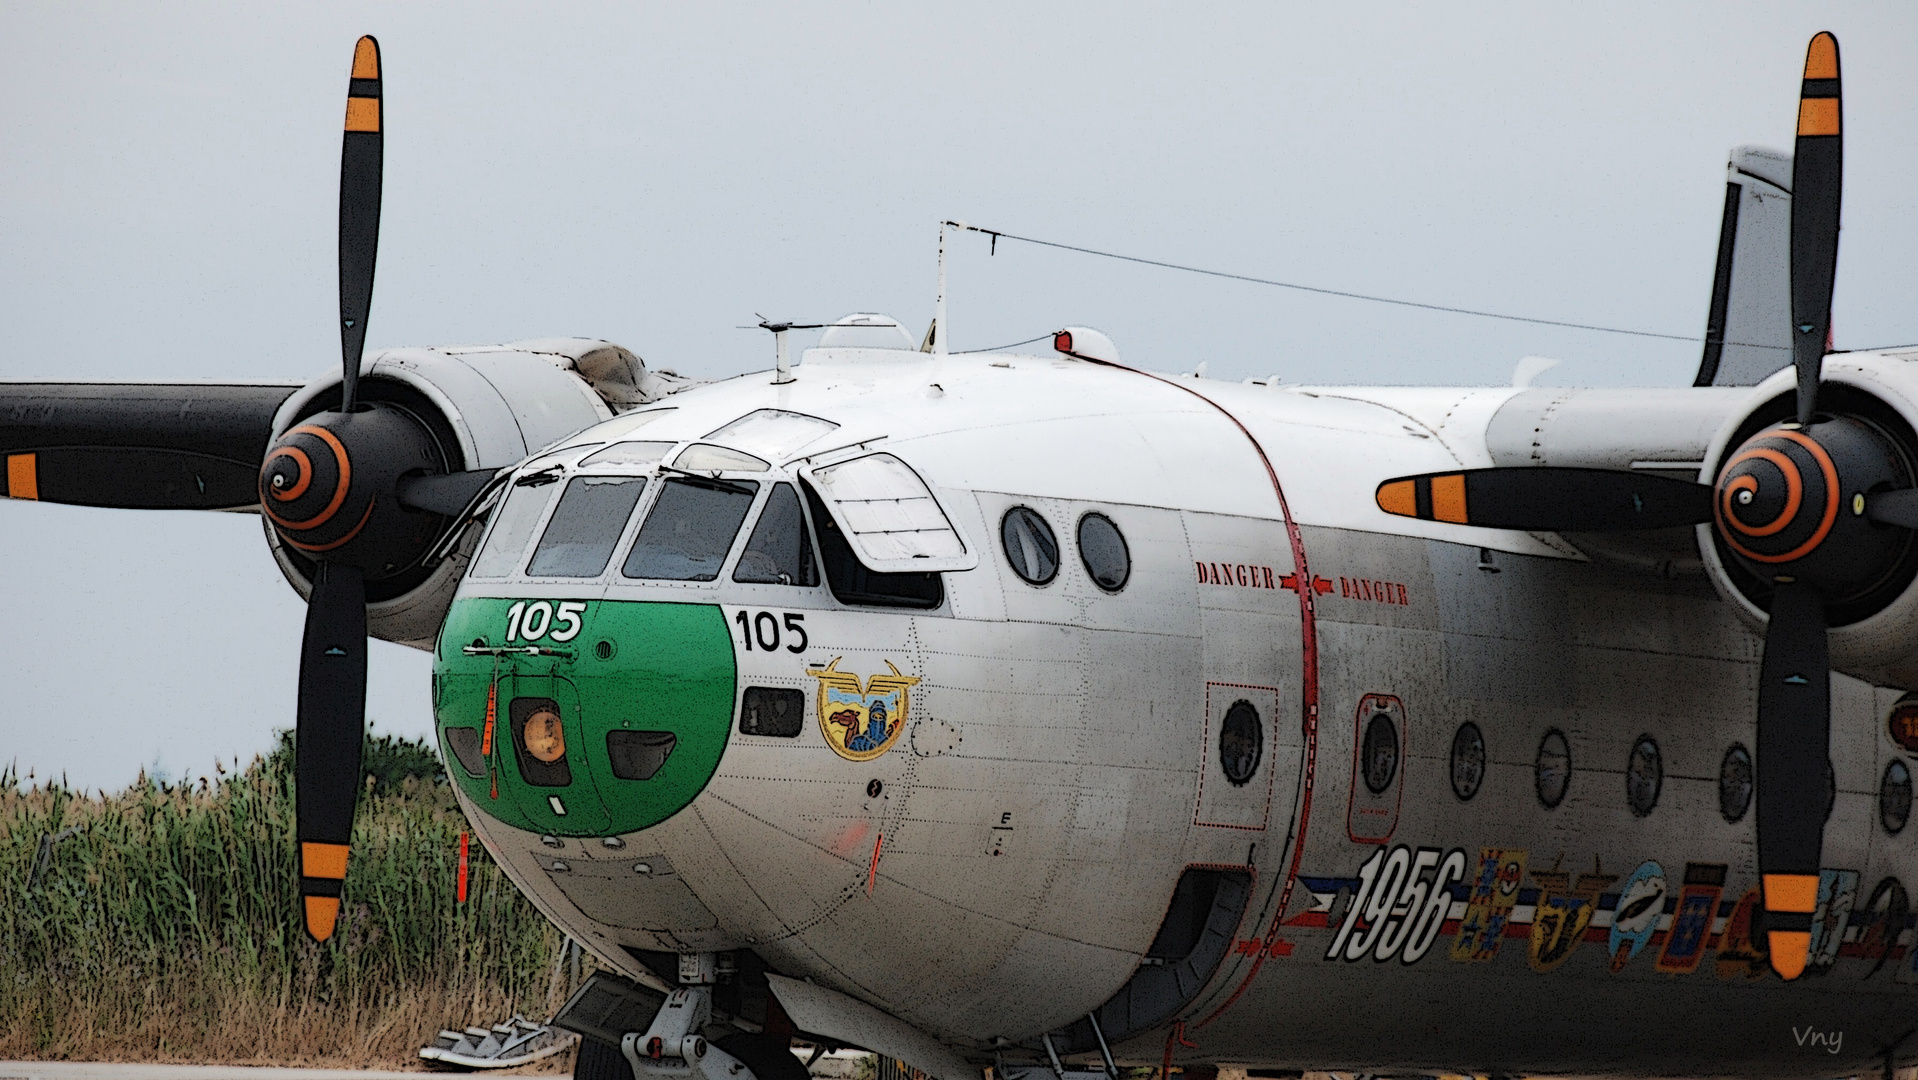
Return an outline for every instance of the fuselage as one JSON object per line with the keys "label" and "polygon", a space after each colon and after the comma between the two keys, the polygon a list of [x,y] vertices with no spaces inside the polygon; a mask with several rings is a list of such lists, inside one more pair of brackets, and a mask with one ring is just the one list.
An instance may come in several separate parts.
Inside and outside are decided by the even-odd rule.
{"label": "fuselage", "polygon": [[[775,970],[847,992],[961,1048],[1030,1043],[1126,996],[1139,1030],[1108,1017],[1120,1057],[1157,1062],[1171,1017],[1185,1022],[1178,1060],[1378,1070],[1840,1073],[1872,1058],[1912,1027],[1918,977],[1903,947],[1911,844],[1882,822],[1880,780],[1899,753],[1883,722],[1898,692],[1834,677],[1832,808],[1812,976],[1787,985],[1766,972],[1749,916],[1756,877],[1749,777],[1759,640],[1704,579],[1592,562],[1556,538],[1389,517],[1372,502],[1381,478],[1490,464],[1484,432],[1513,389],[1308,389],[1169,378],[1063,358],[816,349],[786,385],[762,373],[682,392],[563,441],[511,486],[458,591],[435,653],[434,705],[450,770],[487,848],[553,920],[613,966],[639,975],[641,953],[752,950]],[[886,578],[847,564],[876,537],[964,569]],[[884,454],[923,481],[948,536],[891,464],[830,472]]]}

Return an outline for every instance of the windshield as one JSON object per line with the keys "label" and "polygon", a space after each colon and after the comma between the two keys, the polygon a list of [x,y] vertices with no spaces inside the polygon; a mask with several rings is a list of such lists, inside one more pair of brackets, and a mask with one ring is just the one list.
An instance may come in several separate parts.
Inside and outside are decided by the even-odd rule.
{"label": "windshield", "polygon": [[551,479],[539,480],[543,473],[516,479],[495,519],[484,545],[471,564],[469,576],[476,578],[499,578],[510,574],[517,565],[545,508],[556,490]]}
{"label": "windshield", "polygon": [[528,577],[595,577],[602,573],[647,482],[645,477],[615,476],[576,476],[569,482],[536,549],[527,570]]}
{"label": "windshield", "polygon": [[733,577],[737,582],[813,586],[817,584],[817,575],[805,524],[797,494],[790,484],[781,482],[775,485],[741,556]]}
{"label": "windshield", "polygon": [[710,481],[679,477],[665,482],[621,570],[626,577],[672,580],[714,581],[758,490],[757,482],[728,480]]}

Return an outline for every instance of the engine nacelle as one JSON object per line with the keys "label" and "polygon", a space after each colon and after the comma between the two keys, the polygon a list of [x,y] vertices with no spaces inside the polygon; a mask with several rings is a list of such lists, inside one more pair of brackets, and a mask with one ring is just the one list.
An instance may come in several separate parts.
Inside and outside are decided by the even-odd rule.
{"label": "engine nacelle", "polygon": [[[601,340],[555,339],[505,345],[387,349],[362,361],[359,400],[407,418],[436,470],[448,473],[510,466],[554,442],[612,416],[616,411],[658,399],[686,382],[669,372],[649,372],[631,352]],[[414,556],[367,573],[368,627],[370,636],[429,650],[470,553],[471,534],[460,549],[436,565]],[[274,441],[317,414],[339,407],[342,380],[336,371],[309,384],[286,400],[274,418]],[[263,517],[268,543],[285,577],[304,599],[310,596],[315,562],[280,534],[270,517]],[[386,528],[406,530],[398,549],[422,553],[421,537],[444,528],[445,518],[380,506]]]}
{"label": "engine nacelle", "polygon": [[[1836,670],[1879,685],[1918,689],[1918,552],[1918,534],[1897,526],[1867,523],[1860,516],[1852,527],[1885,531],[1868,567],[1856,567],[1855,582],[1827,602],[1831,666]],[[1864,503],[1853,499],[1887,488],[1911,485],[1918,476],[1918,364],[1918,354],[1853,353],[1832,355],[1825,359],[1817,409],[1821,415],[1850,419],[1888,461],[1891,478],[1861,492],[1843,490],[1840,514],[1861,513]],[[1787,367],[1755,386],[1747,403],[1722,425],[1705,451],[1701,481],[1712,483],[1730,456],[1760,431],[1793,417],[1795,372]],[[1732,551],[1720,529],[1708,524],[1697,527],[1698,544],[1706,573],[1722,597],[1753,627],[1764,626],[1773,584]]]}

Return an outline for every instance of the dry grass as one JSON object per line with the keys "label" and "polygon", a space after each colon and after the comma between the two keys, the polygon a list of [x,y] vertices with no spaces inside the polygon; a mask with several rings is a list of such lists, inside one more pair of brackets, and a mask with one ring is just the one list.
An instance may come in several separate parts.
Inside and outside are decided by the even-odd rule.
{"label": "dry grass", "polygon": [[[290,754],[283,750],[213,784],[168,786],[144,780],[118,795],[85,796],[55,784],[23,786],[13,774],[0,773],[0,1058],[417,1067],[416,1051],[440,1028],[497,1022],[513,1014],[549,1017],[569,989],[559,960],[564,940],[505,879],[477,842],[472,844],[468,903],[454,903],[459,834],[466,825],[449,791],[432,777],[430,750],[386,740],[417,767],[362,796],[340,929],[324,946],[309,941],[298,924]],[[30,890],[27,884],[43,837],[71,828],[79,831],[58,845]]]}

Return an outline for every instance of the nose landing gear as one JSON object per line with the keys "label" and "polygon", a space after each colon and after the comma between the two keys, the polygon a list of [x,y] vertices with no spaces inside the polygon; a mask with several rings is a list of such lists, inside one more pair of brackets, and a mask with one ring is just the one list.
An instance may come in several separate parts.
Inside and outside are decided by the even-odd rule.
{"label": "nose landing gear", "polygon": [[619,1049],[636,1080],[807,1080],[807,1070],[785,1046],[785,1040],[738,1031],[711,1042],[698,1033],[712,1021],[712,989],[708,985],[684,986],[670,993],[646,1032],[625,1034]]}

